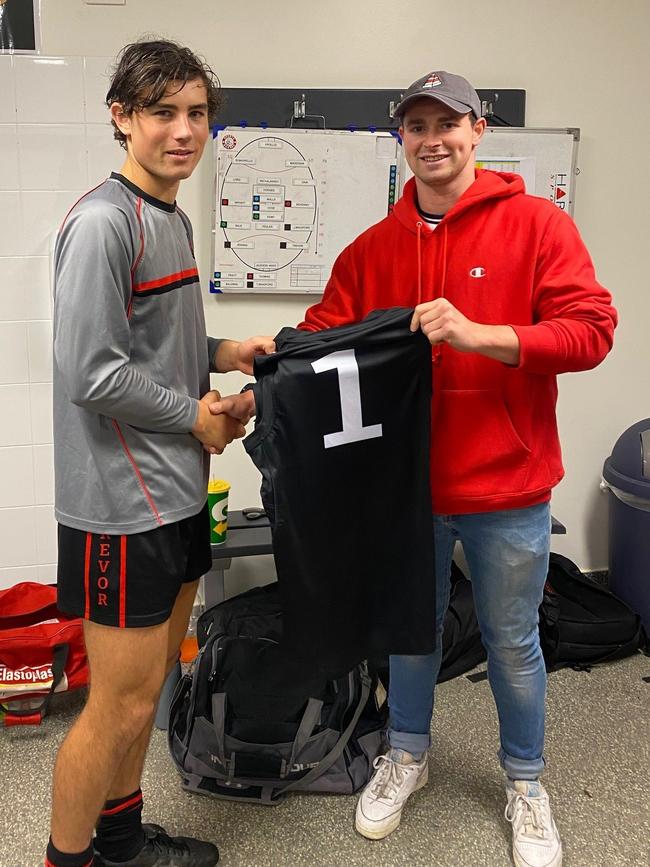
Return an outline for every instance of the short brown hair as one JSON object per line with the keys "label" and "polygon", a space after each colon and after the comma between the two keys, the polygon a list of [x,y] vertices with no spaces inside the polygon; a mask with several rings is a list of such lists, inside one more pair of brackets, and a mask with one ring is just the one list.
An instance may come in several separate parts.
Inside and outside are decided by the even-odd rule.
{"label": "short brown hair", "polygon": [[[119,54],[106,98],[108,108],[115,103],[121,104],[124,113],[128,115],[153,105],[161,99],[171,82],[182,82],[181,87],[190,80],[201,79],[207,88],[208,118],[210,125],[214,123],[222,104],[221,85],[216,75],[207,63],[188,48],[168,40],[142,41],[126,45]],[[115,139],[126,149],[126,138],[113,121]]]}

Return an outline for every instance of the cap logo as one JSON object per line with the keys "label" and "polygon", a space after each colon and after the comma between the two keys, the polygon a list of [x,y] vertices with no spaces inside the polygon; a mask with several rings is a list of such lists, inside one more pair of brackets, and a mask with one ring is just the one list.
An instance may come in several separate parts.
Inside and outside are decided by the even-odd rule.
{"label": "cap logo", "polygon": [[422,86],[422,89],[436,87],[442,85],[442,81],[436,73],[431,73],[428,77]]}

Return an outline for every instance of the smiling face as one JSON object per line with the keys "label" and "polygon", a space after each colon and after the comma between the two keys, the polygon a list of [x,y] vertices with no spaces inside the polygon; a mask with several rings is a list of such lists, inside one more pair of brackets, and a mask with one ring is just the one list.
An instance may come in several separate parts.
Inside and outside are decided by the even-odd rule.
{"label": "smiling face", "polygon": [[459,197],[474,182],[474,153],[485,128],[485,120],[481,118],[472,123],[470,119],[471,114],[458,114],[436,100],[424,97],[408,108],[400,128],[406,160],[415,177],[421,206],[426,209],[423,199],[427,199],[427,192],[446,197],[451,196]]}
{"label": "smiling face", "polygon": [[186,82],[172,82],[158,102],[125,115],[119,102],[111,104],[111,114],[115,123],[126,138],[127,157],[121,172],[131,181],[149,194],[166,202],[174,202],[180,181],[190,176],[199,161],[209,134],[207,89],[203,79],[197,78]]}

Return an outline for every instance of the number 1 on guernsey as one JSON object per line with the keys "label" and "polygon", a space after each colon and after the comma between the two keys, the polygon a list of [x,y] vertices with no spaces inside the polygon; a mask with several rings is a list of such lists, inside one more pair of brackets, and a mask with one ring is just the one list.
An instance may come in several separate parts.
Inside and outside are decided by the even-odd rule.
{"label": "number 1 on guernsey", "polygon": [[335,369],[338,373],[339,389],[343,430],[323,435],[324,447],[329,448],[382,436],[382,424],[364,426],[362,420],[361,398],[360,391],[359,370],[354,350],[350,349],[334,352],[311,363],[316,374]]}

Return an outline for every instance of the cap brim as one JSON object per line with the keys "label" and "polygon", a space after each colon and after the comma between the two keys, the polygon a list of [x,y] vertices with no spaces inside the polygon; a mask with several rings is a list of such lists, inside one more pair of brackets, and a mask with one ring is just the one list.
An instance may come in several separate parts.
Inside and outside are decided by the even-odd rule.
{"label": "cap brim", "polygon": [[432,99],[445,105],[456,113],[464,115],[473,111],[473,109],[465,104],[449,98],[439,96],[433,93],[417,93],[404,99],[398,105],[394,113],[394,117],[401,120],[405,112],[416,102],[422,99]]}

